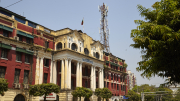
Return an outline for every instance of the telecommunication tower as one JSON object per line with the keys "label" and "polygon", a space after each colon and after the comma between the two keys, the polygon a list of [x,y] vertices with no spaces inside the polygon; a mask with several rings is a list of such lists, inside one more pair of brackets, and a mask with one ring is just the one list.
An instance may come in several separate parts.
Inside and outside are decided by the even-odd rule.
{"label": "telecommunication tower", "polygon": [[104,2],[102,6],[98,6],[100,12],[101,12],[100,27],[99,31],[101,38],[101,40],[100,40],[104,47],[104,51],[108,53],[110,53],[109,40],[109,32],[108,23],[107,16],[108,10],[108,6],[106,6],[106,3],[104,6]]}

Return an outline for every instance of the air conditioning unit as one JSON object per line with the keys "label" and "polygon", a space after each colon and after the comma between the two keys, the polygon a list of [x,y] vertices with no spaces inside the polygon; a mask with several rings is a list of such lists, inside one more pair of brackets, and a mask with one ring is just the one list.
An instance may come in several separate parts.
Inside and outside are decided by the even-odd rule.
{"label": "air conditioning unit", "polygon": [[28,84],[24,84],[24,89],[29,89],[29,85]]}
{"label": "air conditioning unit", "polygon": [[20,86],[20,83],[15,83],[14,86],[15,84],[15,88],[20,88],[21,84]]}
{"label": "air conditioning unit", "polygon": [[14,39],[18,41],[19,41],[19,37],[15,36],[14,35]]}

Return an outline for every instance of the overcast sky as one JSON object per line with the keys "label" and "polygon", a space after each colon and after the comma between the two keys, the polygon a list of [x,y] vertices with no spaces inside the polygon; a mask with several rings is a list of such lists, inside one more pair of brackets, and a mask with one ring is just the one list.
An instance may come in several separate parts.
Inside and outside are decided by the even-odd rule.
{"label": "overcast sky", "polygon": [[141,60],[141,55],[140,50],[134,49],[130,46],[133,42],[130,36],[131,30],[137,27],[134,22],[134,20],[144,19],[138,14],[140,14],[137,9],[137,5],[139,4],[147,8],[151,8],[151,5],[155,3],[158,0],[24,0],[9,7],[8,6],[20,0],[0,0],[0,6],[3,7],[7,7],[8,10],[10,10],[16,13],[25,17],[30,20],[46,27],[53,30],[59,30],[67,27],[74,30],[83,30],[83,26],[80,24],[84,16],[84,32],[96,40],[100,40],[100,36],[99,32],[101,15],[98,9],[98,5],[102,5],[103,1],[109,7],[108,18],[108,23],[110,31],[110,36],[109,40],[110,48],[110,52],[116,56],[121,58],[125,60],[128,65],[127,69],[132,71],[136,75],[137,79],[137,85],[143,84],[147,84],[159,86],[159,84],[164,83],[164,79],[157,77],[153,77],[149,80],[140,76],[141,72],[136,72],[137,62]]}

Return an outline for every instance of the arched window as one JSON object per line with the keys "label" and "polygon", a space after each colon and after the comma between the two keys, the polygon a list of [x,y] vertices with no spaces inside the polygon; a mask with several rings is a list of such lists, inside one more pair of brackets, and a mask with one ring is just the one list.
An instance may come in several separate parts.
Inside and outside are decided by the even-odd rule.
{"label": "arched window", "polygon": [[75,51],[77,51],[77,47],[75,43],[72,43],[71,49]]}
{"label": "arched window", "polygon": [[100,53],[96,52],[96,58],[99,59],[99,54]]}
{"label": "arched window", "polygon": [[87,48],[86,49],[85,47],[84,52],[87,56],[88,54],[89,56],[89,52]]}
{"label": "arched window", "polygon": [[58,50],[62,49],[62,43],[60,41],[56,46],[56,50]]}

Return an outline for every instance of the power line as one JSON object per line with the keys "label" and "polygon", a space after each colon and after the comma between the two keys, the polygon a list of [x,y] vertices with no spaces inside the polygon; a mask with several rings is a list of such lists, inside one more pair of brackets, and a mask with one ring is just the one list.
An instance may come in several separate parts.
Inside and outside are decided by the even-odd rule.
{"label": "power line", "polygon": [[22,1],[22,0],[19,1],[14,3],[6,7],[5,8],[9,7]]}

